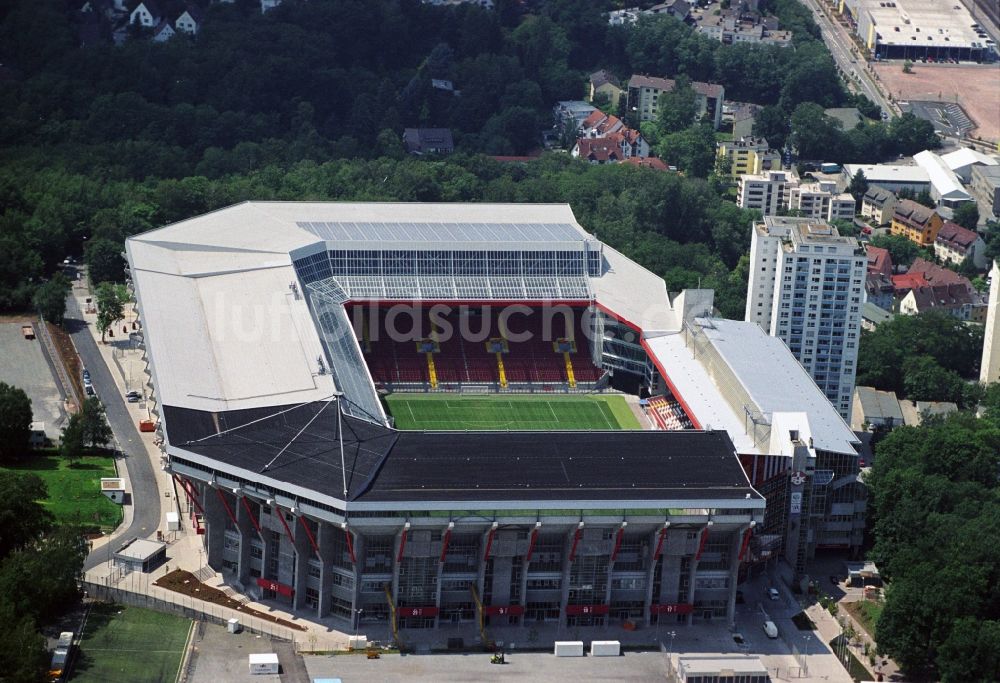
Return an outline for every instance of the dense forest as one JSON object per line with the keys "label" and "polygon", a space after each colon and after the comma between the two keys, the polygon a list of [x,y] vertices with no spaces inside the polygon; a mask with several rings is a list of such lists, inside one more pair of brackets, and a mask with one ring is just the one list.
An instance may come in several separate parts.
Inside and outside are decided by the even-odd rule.
{"label": "dense forest", "polygon": [[[699,284],[718,287],[723,312],[738,317],[743,304],[735,266],[747,249],[752,215],[719,201],[724,187],[694,178],[654,178],[651,171],[587,169],[582,163],[551,159],[534,168],[501,167],[475,154],[518,154],[537,147],[556,100],[583,97],[588,72],[607,67],[625,78],[635,72],[721,82],[730,97],[768,105],[785,119],[804,101],[837,106],[846,96],[807,9],[792,0],[774,0],[773,9],[795,33],[795,48],[722,44],[706,39],[669,16],[646,17],[635,27],[609,26],[605,13],[612,3],[551,0],[528,4],[501,0],[493,12],[471,6],[437,7],[410,0],[290,0],[263,16],[250,0],[208,6],[204,27],[195,40],[182,35],[162,45],[137,36],[123,44],[76,48],[76,7],[61,0],[13,0],[0,7],[0,148],[0,310],[26,309],[36,288],[67,255],[80,255],[87,243],[88,261],[110,276],[120,267],[113,257],[124,236],[232,202],[255,198],[544,201],[569,201],[585,227],[667,277],[672,289]],[[449,161],[402,162],[401,128],[421,125],[452,127],[461,155]],[[688,137],[702,140],[701,158],[715,141],[694,123]],[[451,79],[460,96],[431,87],[431,79]]]}
{"label": "dense forest", "polygon": [[992,385],[980,406],[985,412],[980,418],[966,411],[943,418],[932,418],[919,427],[903,427],[894,431],[879,444],[872,475],[865,481],[871,488],[875,519],[875,545],[870,555],[890,580],[885,606],[875,626],[880,650],[887,652],[911,673],[923,673],[922,679],[949,682],[1000,681],[1000,547],[995,541],[1000,535],[1000,487],[997,476],[997,455],[1000,450],[1000,385]]}

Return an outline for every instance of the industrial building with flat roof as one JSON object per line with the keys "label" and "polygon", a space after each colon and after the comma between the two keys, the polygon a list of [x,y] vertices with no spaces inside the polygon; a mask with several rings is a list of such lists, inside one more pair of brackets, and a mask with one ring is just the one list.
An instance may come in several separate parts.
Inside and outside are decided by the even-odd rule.
{"label": "industrial building with flat roof", "polygon": [[[126,246],[163,443],[164,464],[184,491],[190,524],[205,537],[208,562],[256,598],[276,601],[308,614],[400,630],[450,624],[519,626],[539,622],[594,626],[621,618],[647,623],[733,617],[739,565],[784,552],[798,568],[820,546],[859,548],[861,536],[840,524],[842,503],[864,512],[865,489],[857,480],[857,438],[783,345],[751,323],[713,320],[711,291],[689,290],[670,298],[663,280],[583,231],[567,205],[281,203],[253,201],[131,237]],[[393,428],[379,392],[590,393],[629,383],[649,393],[664,430],[563,432],[401,431]],[[551,305],[572,314],[551,340],[523,338],[504,318],[512,310],[528,320]],[[488,332],[476,341],[447,338],[442,322],[462,324],[472,319]],[[407,317],[406,335],[398,338],[394,317]],[[492,307],[501,311],[499,325],[487,320]]]}
{"label": "industrial building with flat roof", "polygon": [[975,28],[978,24],[963,4],[958,2],[940,2],[936,0],[845,0],[842,7],[848,11],[855,21],[857,34],[873,56],[880,59],[909,59],[981,61],[991,48]]}

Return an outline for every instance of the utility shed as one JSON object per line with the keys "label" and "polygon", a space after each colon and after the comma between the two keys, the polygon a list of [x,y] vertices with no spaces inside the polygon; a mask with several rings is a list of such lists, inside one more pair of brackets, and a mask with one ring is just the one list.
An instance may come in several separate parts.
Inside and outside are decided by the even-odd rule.
{"label": "utility shed", "polygon": [[135,538],[123,544],[113,556],[113,566],[125,568],[130,571],[150,572],[166,560],[166,543],[143,539]]}

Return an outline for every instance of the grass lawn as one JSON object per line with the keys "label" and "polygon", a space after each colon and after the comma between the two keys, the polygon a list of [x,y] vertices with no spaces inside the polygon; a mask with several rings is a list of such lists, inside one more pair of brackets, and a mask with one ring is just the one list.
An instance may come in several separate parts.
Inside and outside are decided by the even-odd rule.
{"label": "grass lawn", "polygon": [[855,617],[871,638],[876,639],[875,630],[875,625],[884,607],[883,603],[866,600],[854,603],[848,603],[843,606]]}
{"label": "grass lawn", "polygon": [[106,531],[119,525],[122,519],[122,509],[100,493],[100,478],[117,476],[111,456],[85,456],[74,465],[50,451],[43,451],[24,458],[18,462],[0,469],[21,472],[30,472],[39,476],[46,484],[49,496],[42,504],[54,515],[57,523],[69,523],[100,527]]}
{"label": "grass lawn", "polygon": [[528,395],[512,395],[466,396],[438,394],[393,394],[386,398],[397,428],[407,430],[601,430],[642,429],[623,397],[615,395],[573,395],[556,397]]}
{"label": "grass lawn", "polygon": [[182,658],[191,623],[189,619],[135,607],[126,607],[110,604],[95,604],[87,619],[70,680],[77,682],[110,683],[150,683],[175,680]]}

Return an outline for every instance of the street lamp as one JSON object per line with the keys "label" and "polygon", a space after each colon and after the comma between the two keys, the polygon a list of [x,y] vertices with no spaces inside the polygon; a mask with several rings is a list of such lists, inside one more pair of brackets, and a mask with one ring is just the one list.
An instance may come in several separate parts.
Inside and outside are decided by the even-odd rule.
{"label": "street lamp", "polygon": [[359,636],[358,635],[359,627],[361,616],[363,612],[363,608],[355,608],[356,615],[355,628],[355,637]]}

